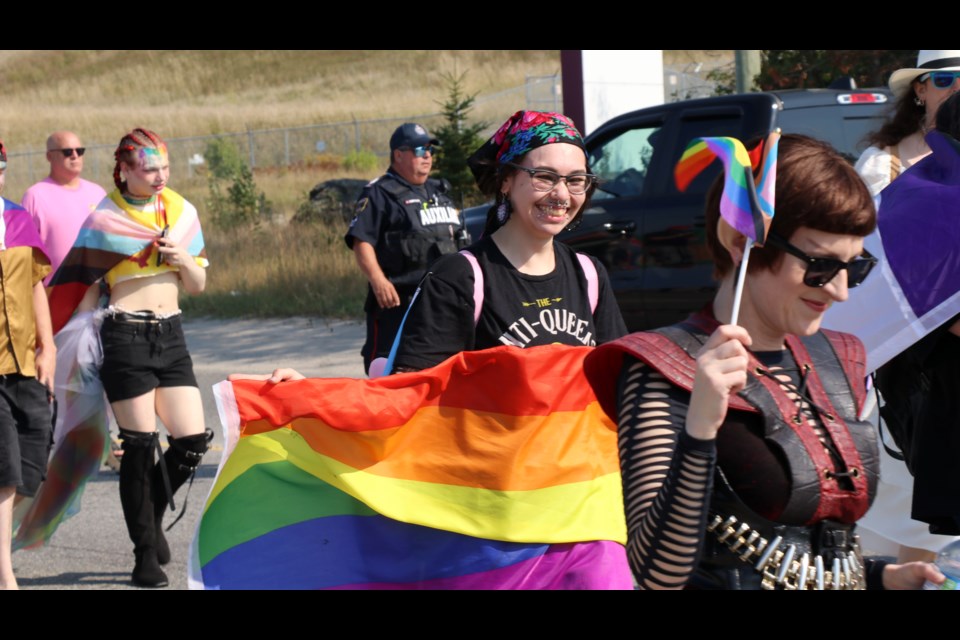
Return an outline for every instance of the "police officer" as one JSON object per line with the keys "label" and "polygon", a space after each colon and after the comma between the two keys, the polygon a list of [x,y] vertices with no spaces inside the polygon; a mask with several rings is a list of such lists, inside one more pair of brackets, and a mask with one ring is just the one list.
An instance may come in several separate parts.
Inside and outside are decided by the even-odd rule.
{"label": "police officer", "polygon": [[367,338],[362,350],[365,371],[369,372],[371,360],[388,355],[406,309],[428,264],[441,255],[454,252],[469,244],[469,237],[459,211],[447,193],[448,181],[429,178],[433,160],[433,149],[440,144],[420,124],[406,123],[396,129],[390,138],[391,164],[386,174],[368,184],[356,204],[355,216],[345,237],[346,244],[354,251],[357,264],[370,283],[364,309],[367,316]]}

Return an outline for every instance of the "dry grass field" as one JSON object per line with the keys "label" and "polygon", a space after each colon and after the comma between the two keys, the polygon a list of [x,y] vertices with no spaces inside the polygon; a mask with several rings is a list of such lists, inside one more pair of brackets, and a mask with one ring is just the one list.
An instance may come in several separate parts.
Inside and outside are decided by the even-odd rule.
{"label": "dry grass field", "polygon": [[[560,74],[560,52],[540,50],[192,51],[88,51],[0,51],[0,82],[4,88],[0,135],[11,154],[42,150],[47,135],[56,128],[77,131],[88,147],[106,146],[88,153],[88,168],[99,182],[109,181],[110,151],[124,133],[137,125],[152,129],[167,139],[384,118],[414,119],[438,112],[447,95],[447,78],[462,75],[465,92],[477,95],[473,118],[495,124],[526,105],[521,88],[528,78]],[[345,224],[307,227],[261,224],[256,229],[224,231],[212,226],[206,216],[209,191],[206,177],[187,170],[186,161],[173,151],[171,186],[196,204],[203,220],[211,264],[206,294],[183,302],[188,311],[213,315],[320,315],[328,317],[358,316],[366,286],[342,240]],[[259,162],[253,176],[281,221],[290,218],[315,184],[328,179],[345,177],[372,179],[386,167],[351,172],[337,166],[337,156],[322,166],[261,167]],[[42,157],[34,156],[28,172],[25,159],[11,157],[5,196],[18,201],[26,187],[47,170]],[[732,51],[664,51],[665,65],[716,64],[731,58]]]}
{"label": "dry grass field", "polygon": [[5,90],[0,135],[11,149],[40,148],[49,131],[62,127],[79,131],[86,141],[101,143],[114,141],[133,126],[145,125],[170,138],[361,119],[433,113],[446,96],[444,75],[466,73],[465,84],[470,93],[488,94],[523,85],[527,76],[557,74],[561,70],[558,51],[358,51],[180,51],[0,51],[0,78]]}

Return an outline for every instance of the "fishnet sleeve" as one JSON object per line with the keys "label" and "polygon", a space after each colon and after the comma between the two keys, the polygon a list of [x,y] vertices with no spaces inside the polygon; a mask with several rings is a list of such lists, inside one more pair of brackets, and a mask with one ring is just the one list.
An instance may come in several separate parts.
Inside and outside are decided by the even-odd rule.
{"label": "fishnet sleeve", "polygon": [[678,589],[683,587],[696,566],[703,540],[716,459],[715,441],[698,440],[686,434],[685,419],[690,395],[667,382],[661,374],[638,360],[628,358],[618,384],[619,430],[618,437],[625,510],[628,533],[627,555],[639,589]]}

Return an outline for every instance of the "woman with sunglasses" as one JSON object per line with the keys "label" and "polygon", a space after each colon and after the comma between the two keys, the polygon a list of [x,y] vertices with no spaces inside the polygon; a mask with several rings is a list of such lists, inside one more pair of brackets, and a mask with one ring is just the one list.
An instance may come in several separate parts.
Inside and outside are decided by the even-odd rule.
{"label": "woman with sunglasses", "polygon": [[[89,216],[62,265],[52,279],[50,297],[55,330],[65,323],[85,290],[87,294],[78,306],[82,310],[96,306],[102,277],[109,289],[109,306],[98,314],[103,319],[100,332],[103,354],[100,377],[118,425],[124,453],[120,465],[119,491],[125,520],[134,549],[133,585],[144,587],[165,587],[169,582],[161,566],[171,561],[170,550],[163,533],[162,516],[167,504],[174,505],[173,493],[192,476],[208,447],[212,433],[205,429],[200,392],[183,334],[178,301],[181,286],[189,294],[200,294],[205,287],[207,261],[196,208],[168,187],[170,168],[167,146],[157,134],[140,127],[124,135],[115,153],[114,179],[116,187]],[[169,446],[164,454],[160,446],[156,418],[167,428]]]}
{"label": "woman with sunglasses", "polygon": [[[784,134],[779,144],[774,217],[766,243],[751,253],[737,325],[730,325],[736,277],[747,239],[720,217],[722,178],[709,191],[706,206],[707,241],[719,285],[713,302],[678,325],[631,336],[599,347],[584,364],[602,402],[618,416],[623,491],[628,531],[628,556],[639,588],[758,589],[807,589],[918,588],[927,577],[940,582],[943,577],[929,564],[886,565],[863,560],[853,525],[869,508],[877,481],[877,449],[872,426],[857,416],[865,396],[862,345],[850,335],[819,331],[823,313],[868,276],[876,261],[863,252],[863,237],[875,229],[876,213],[867,189],[849,164],[827,144],[802,136]],[[651,516],[664,525],[654,531],[644,526]],[[660,513],[683,507],[664,519]]]}
{"label": "woman with sunglasses", "polygon": [[892,118],[867,138],[869,146],[857,160],[856,169],[870,189],[871,195],[875,196],[903,171],[931,153],[923,137],[935,127],[936,114],[941,104],[951,95],[960,89],[957,79],[960,74],[960,50],[919,50],[916,67],[898,69],[890,76],[889,85],[896,101]]}
{"label": "woman with sunglasses", "polygon": [[482,193],[496,199],[489,212],[483,237],[464,252],[442,258],[428,269],[404,323],[395,362],[397,372],[426,369],[461,351],[508,345],[522,347],[551,344],[590,346],[618,338],[627,332],[605,271],[599,261],[577,254],[554,238],[558,233],[578,223],[596,186],[596,178],[589,171],[583,139],[570,119],[558,113],[519,111],[503,124],[490,140],[467,160]]}
{"label": "woman with sunglasses", "polygon": [[[861,156],[856,165],[856,169],[875,197],[900,174],[932,152],[924,136],[934,129],[940,106],[960,89],[960,50],[920,50],[916,68],[899,69],[890,76],[889,85],[897,100],[893,118],[869,137],[870,146]],[[950,537],[931,534],[926,524],[910,518],[914,481],[904,462],[891,456],[882,446],[880,453],[882,472],[875,506],[860,524],[866,538],[875,550],[896,556],[900,561],[921,560],[932,561],[937,550],[950,541]],[[880,370],[882,379],[896,379],[905,367],[910,369],[918,350],[931,343],[926,340],[923,345],[910,349]]]}

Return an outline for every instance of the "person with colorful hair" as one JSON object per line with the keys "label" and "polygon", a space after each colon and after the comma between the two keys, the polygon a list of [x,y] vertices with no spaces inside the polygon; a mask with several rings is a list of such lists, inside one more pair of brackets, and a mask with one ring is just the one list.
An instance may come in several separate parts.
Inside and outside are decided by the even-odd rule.
{"label": "person with colorful hair", "polygon": [[[12,563],[13,507],[21,498],[35,495],[46,474],[52,424],[50,402],[56,363],[56,353],[47,299],[42,280],[51,270],[42,242],[29,213],[18,205],[4,198],[0,198],[0,295],[2,302],[0,317],[0,589],[17,589]],[[0,192],[4,186],[7,157],[5,148],[0,141]]]}
{"label": "person with colorful hair", "polygon": [[[863,238],[876,227],[876,212],[867,188],[850,165],[831,146],[803,135],[781,136],[775,173],[775,215],[763,243],[753,248],[742,291],[738,325],[731,324],[738,271],[743,264],[748,239],[721,215],[721,196],[728,199],[722,175],[707,194],[705,231],[719,285],[713,302],[675,326],[635,334],[597,349],[585,360],[584,368],[608,414],[617,416],[629,559],[639,588],[750,589],[809,589],[920,588],[926,578],[939,584],[944,578],[932,564],[918,562],[899,565],[863,559],[854,524],[868,510],[876,489],[878,467],[876,439],[872,425],[860,417],[866,396],[863,345],[852,335],[820,330],[823,313],[868,276],[877,261],[863,251]],[[655,531],[646,525],[652,517],[663,524]]]}
{"label": "person with colorful hair", "polygon": [[[77,308],[91,308],[99,296],[99,279],[103,279],[110,290],[109,305],[97,315],[101,317],[100,338],[103,350],[100,377],[120,430],[123,452],[120,469],[120,498],[129,535],[134,544],[135,565],[132,574],[133,584],[143,587],[167,587],[168,579],[160,566],[170,562],[170,550],[162,530],[162,515],[168,503],[174,508],[173,494],[193,475],[207,449],[212,432],[205,429],[200,393],[184,338],[178,299],[181,287],[189,294],[200,294],[205,288],[207,261],[196,208],[168,186],[170,167],[167,146],[156,133],[139,127],[125,134],[115,152],[114,180],[116,187],[87,219],[72,248],[51,281],[51,305],[54,327],[59,330]],[[168,432],[169,449],[163,454],[156,425],[158,416]]]}

